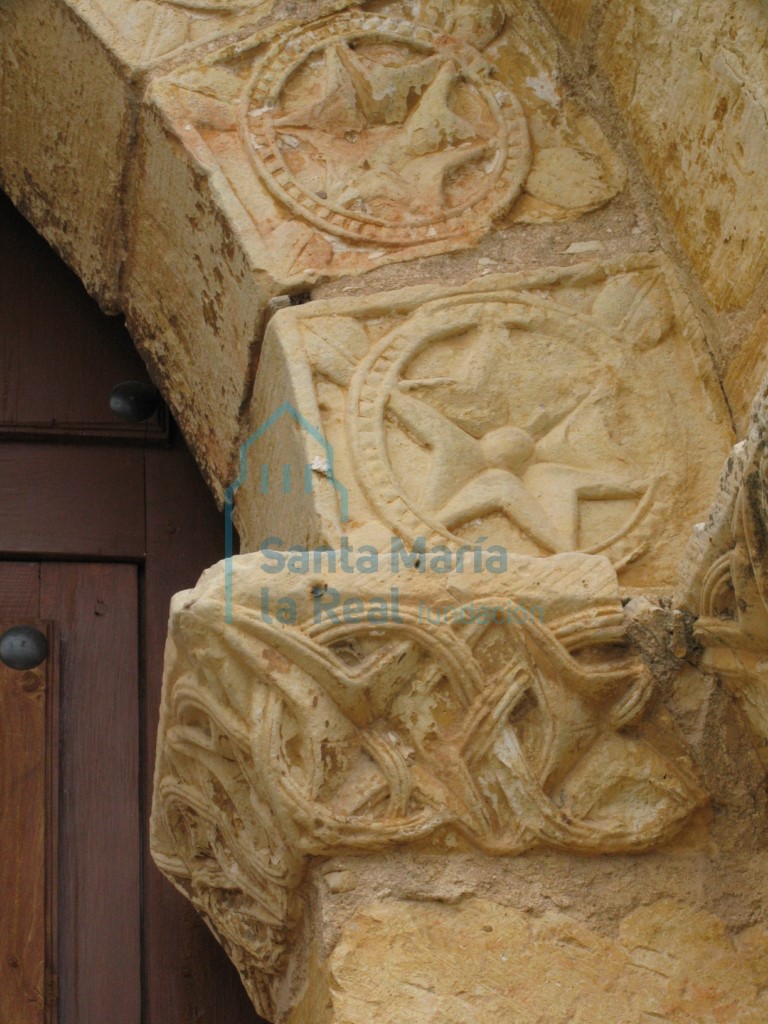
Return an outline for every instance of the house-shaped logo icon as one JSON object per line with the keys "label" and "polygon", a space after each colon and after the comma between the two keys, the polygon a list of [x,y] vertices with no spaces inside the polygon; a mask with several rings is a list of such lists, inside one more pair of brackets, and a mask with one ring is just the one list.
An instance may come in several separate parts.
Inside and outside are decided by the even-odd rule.
{"label": "house-shaped logo icon", "polygon": [[304,494],[312,495],[315,481],[319,475],[330,483],[338,495],[341,524],[348,522],[348,489],[336,479],[334,472],[334,454],[333,447],[318,428],[307,421],[292,404],[286,402],[280,405],[257,430],[242,443],[239,450],[238,477],[225,491],[224,505],[225,517],[225,619],[227,623],[232,623],[232,612],[234,527],[233,522],[235,495],[248,478],[249,469],[248,460],[250,449],[285,416],[291,417],[321,448],[324,454],[305,464],[301,473],[301,481],[296,480],[295,468],[290,463],[278,467],[262,464],[259,468],[259,492],[266,495],[272,486],[278,484],[283,494],[289,496],[300,485]]}

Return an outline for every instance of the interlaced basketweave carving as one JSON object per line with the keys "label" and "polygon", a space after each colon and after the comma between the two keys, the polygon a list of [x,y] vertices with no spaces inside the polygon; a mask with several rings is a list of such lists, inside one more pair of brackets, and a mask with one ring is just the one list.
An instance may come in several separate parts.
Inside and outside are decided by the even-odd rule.
{"label": "interlaced basketweave carving", "polygon": [[[301,878],[303,857],[380,850],[421,840],[443,849],[471,846],[490,854],[517,854],[538,845],[585,853],[639,851],[669,839],[705,798],[679,749],[663,716],[647,715],[653,696],[652,679],[638,657],[626,647],[621,606],[617,600],[603,600],[543,623],[534,615],[481,624],[428,621],[414,594],[404,595],[393,622],[316,622],[312,595],[323,582],[304,578],[287,586],[301,612],[295,626],[266,620],[254,597],[254,556],[248,556],[248,597],[239,594],[232,626],[225,623],[221,573],[212,571],[173,613],[162,756],[157,778],[153,847],[157,861],[204,914],[242,971],[261,1007],[269,1006],[268,976],[279,972],[287,937],[299,913],[292,895]],[[496,610],[510,605],[504,582],[483,600]],[[435,583],[431,588],[438,605],[448,594]],[[353,593],[367,599],[359,577]],[[378,579],[381,592],[392,582]]]}
{"label": "interlaced basketweave carving", "polygon": [[706,650],[704,664],[716,671],[733,693],[752,727],[761,759],[768,766],[768,663],[765,654],[768,643],[768,390],[764,387],[754,403],[748,437],[735,447],[724,468],[717,499],[707,520],[695,529],[684,564],[677,601],[687,610],[698,616],[695,632],[696,639]]}

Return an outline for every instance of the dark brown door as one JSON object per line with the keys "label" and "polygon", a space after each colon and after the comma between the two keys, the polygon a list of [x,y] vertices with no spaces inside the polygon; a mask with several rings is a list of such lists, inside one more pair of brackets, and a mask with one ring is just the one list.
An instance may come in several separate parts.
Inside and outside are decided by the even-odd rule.
{"label": "dark brown door", "polygon": [[15,625],[18,617],[47,637],[53,655],[34,668],[14,671],[0,662],[0,720],[2,732],[0,751],[0,1019],[25,1024],[49,1024],[55,1004],[55,961],[56,909],[51,898],[56,889],[53,873],[56,861],[57,785],[53,753],[57,748],[56,736],[49,733],[58,720],[55,640],[50,624],[38,620],[39,602],[27,591],[26,582],[32,575],[22,566],[0,566],[0,590],[13,597],[19,614],[6,622],[0,616],[0,636]]}
{"label": "dark brown door", "polygon": [[223,522],[175,428],[162,409],[141,423],[124,423],[108,410],[109,391],[124,379],[148,380],[120,320],[102,316],[74,277],[3,199],[0,203],[0,632],[19,624],[36,625],[50,635],[50,655],[37,669],[20,671],[0,666],[0,1021],[9,1024],[250,1024],[259,1022],[230,963],[194,911],[157,872],[147,852],[147,833],[166,622],[171,594],[194,584],[202,570],[222,557]]}

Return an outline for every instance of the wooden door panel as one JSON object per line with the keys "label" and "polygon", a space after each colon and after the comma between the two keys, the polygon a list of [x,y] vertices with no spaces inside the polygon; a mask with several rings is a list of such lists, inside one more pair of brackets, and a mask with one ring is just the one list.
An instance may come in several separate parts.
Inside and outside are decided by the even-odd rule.
{"label": "wooden door panel", "polygon": [[114,417],[107,404],[112,387],[128,379],[148,381],[148,375],[121,318],[104,316],[75,275],[0,193],[0,322],[3,326],[0,356],[0,436],[53,438],[80,437],[146,444],[167,442],[167,417],[163,407],[147,422],[129,423]]}
{"label": "wooden door panel", "polygon": [[[0,619],[9,619],[14,620],[12,624],[23,624],[23,619],[39,619],[39,577],[40,567],[37,562],[10,562],[0,562]],[[16,622],[17,617],[21,622]]]}
{"label": "wooden door panel", "polygon": [[[0,195],[0,440],[0,617],[54,620],[62,629],[60,840],[60,1017],[54,1024],[260,1024],[234,969],[198,915],[158,872],[148,852],[147,831],[168,606],[174,592],[193,586],[203,570],[223,556],[223,520],[176,428],[162,417],[134,425],[117,420],[107,410],[108,393],[120,380],[149,379],[119,319],[103,317],[75,277]],[[1,1008],[0,1024],[9,1024]]]}
{"label": "wooden door panel", "polygon": [[[49,636],[50,657],[35,669],[15,670],[0,663],[0,922],[0,1020],[5,1024],[53,1024],[55,1017],[55,975],[54,964],[56,921],[56,795],[55,758],[50,757],[56,746],[56,647],[50,626],[23,612],[9,619],[0,618],[0,635],[13,625],[33,625]],[[37,579],[27,578],[27,596],[34,601]],[[10,580],[12,573],[0,573],[0,583]],[[5,594],[4,607],[13,604]]]}
{"label": "wooden door panel", "polygon": [[39,558],[50,557],[143,559],[145,551],[144,526],[144,464],[142,451],[92,446],[45,445],[30,443],[0,443],[0,480],[3,484],[0,505],[0,549],[4,554],[29,555]]}
{"label": "wooden door panel", "polygon": [[40,574],[40,614],[57,622],[61,637],[60,755],[59,1024],[138,1024],[141,1019],[141,849],[139,791],[139,690],[138,573],[135,565],[59,563],[42,563]]}

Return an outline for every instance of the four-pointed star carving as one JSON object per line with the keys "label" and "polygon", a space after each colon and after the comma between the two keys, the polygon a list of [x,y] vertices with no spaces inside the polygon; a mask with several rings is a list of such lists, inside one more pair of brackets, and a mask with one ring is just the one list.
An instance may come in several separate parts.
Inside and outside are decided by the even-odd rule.
{"label": "four-pointed star carving", "polygon": [[430,216],[446,207],[446,178],[474,161],[493,156],[498,146],[490,125],[474,124],[452,110],[451,99],[463,79],[453,60],[432,56],[393,66],[360,57],[349,43],[337,43],[326,51],[316,94],[292,111],[284,101],[274,120],[288,163],[304,185],[338,207],[376,215],[391,216],[403,215]]}
{"label": "four-pointed star carving", "polygon": [[388,398],[391,413],[419,445],[430,451],[430,468],[421,483],[419,502],[428,514],[452,530],[474,519],[499,512],[547,553],[576,550],[580,545],[580,502],[584,500],[628,501],[643,498],[650,482],[613,474],[605,468],[585,466],[581,452],[571,450],[572,462],[552,461],[543,442],[556,433],[566,439],[569,425],[583,411],[596,404],[605,387],[600,380],[574,388],[567,400],[557,399],[551,408],[540,408],[530,421],[520,426],[514,425],[516,398],[505,369],[512,355],[507,327],[489,320],[477,326],[475,338],[458,373],[450,377],[431,377],[403,380]]}

